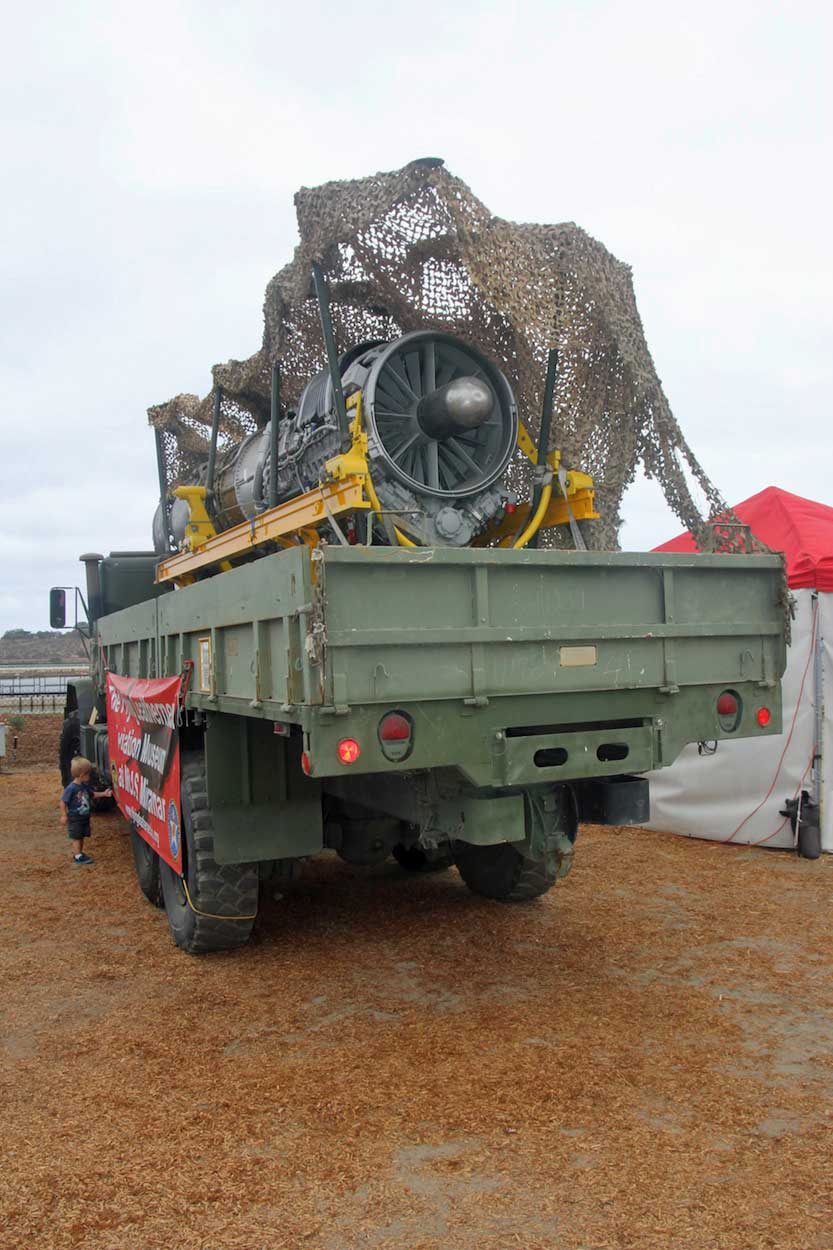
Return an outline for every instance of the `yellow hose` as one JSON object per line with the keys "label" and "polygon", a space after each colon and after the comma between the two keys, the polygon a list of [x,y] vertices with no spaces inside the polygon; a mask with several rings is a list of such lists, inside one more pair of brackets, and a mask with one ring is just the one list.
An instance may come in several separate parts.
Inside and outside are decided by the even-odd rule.
{"label": "yellow hose", "polygon": [[513,544],[513,549],[519,549],[525,547],[540,527],[550,502],[552,491],[552,483],[550,482],[543,489],[538,506],[534,515],[525,529]]}

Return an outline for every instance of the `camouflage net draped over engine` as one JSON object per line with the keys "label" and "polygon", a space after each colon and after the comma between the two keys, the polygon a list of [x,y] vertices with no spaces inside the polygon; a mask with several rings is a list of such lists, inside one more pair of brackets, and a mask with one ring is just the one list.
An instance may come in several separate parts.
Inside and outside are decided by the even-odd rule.
{"label": "camouflage net draped over engine", "polygon": [[[250,358],[213,367],[214,385],[222,387],[221,448],[237,442],[269,420],[271,365],[280,362],[282,406],[294,409],[305,383],[326,364],[317,304],[312,293],[310,264],[318,259],[329,285],[335,334],[340,353],[363,341],[394,338],[413,329],[428,328],[455,334],[491,357],[507,376],[515,392],[522,421],[537,440],[548,350],[555,345],[560,351],[551,443],[561,449],[565,465],[593,474],[600,521],[582,524],[588,547],[617,548],[622,496],[641,464],[647,476],[658,481],[671,508],[705,551],[716,547],[708,517],[734,519],[684,439],[657,377],[635,302],[630,269],[573,223],[554,225],[516,224],[494,217],[463,183],[436,161],[415,161],[398,171],[298,191],[295,200],[301,241],[292,260],[266,287],[263,348]],[[207,456],[213,401],[184,394],[149,410],[150,423],[163,434],[170,484],[192,480]],[[506,476],[521,498],[530,495],[529,463],[518,452]],[[749,549],[749,539],[739,530],[718,545]],[[542,535],[542,546],[572,541],[554,530]],[[692,495],[691,482],[697,483],[705,500],[705,516]]]}

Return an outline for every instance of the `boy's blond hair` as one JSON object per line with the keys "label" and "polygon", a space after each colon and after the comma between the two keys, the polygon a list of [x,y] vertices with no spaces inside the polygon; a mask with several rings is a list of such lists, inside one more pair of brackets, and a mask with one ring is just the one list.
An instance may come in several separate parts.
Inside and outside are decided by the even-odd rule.
{"label": "boy's blond hair", "polygon": [[76,780],[81,776],[85,774],[91,774],[93,769],[92,763],[84,757],[77,756],[71,760],[70,772],[72,779]]}

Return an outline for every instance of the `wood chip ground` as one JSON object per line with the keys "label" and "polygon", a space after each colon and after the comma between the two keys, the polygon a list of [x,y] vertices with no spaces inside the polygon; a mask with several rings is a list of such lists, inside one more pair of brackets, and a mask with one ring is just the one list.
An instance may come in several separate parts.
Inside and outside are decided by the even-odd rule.
{"label": "wood chip ground", "polygon": [[164,917],[138,895],[125,826],[116,814],[94,818],[93,867],[73,868],[57,818],[58,774],[42,770],[0,776],[0,841],[4,887],[0,922],[1,1246],[39,1250],[509,1250],[829,1250],[833,1245],[833,857],[807,863],[787,854],[698,843],[638,830],[583,828],[574,873],[545,899],[526,906],[500,906],[470,895],[455,872],[414,880],[393,864],[361,871],[325,855],[265,909],[252,946],[234,954],[192,959],[173,948]]}

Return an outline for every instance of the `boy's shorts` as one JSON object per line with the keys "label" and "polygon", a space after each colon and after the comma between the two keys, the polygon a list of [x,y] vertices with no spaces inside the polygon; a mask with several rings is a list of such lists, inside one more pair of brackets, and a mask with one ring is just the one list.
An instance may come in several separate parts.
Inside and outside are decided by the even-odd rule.
{"label": "boy's shorts", "polygon": [[82,841],[89,837],[91,832],[89,820],[79,821],[68,820],[67,829],[67,836],[69,840],[77,840]]}

